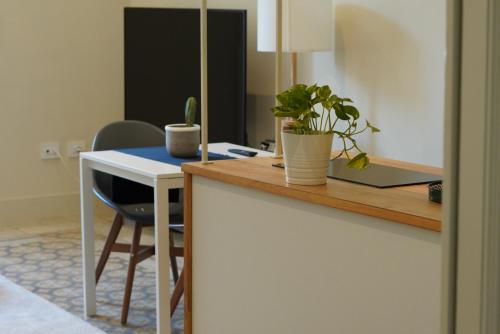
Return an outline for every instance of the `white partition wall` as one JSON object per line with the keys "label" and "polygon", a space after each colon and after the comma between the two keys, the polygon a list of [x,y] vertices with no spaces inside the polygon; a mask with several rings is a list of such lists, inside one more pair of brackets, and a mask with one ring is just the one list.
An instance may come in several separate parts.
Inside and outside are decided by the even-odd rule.
{"label": "white partition wall", "polygon": [[235,334],[275,333],[298,334],[310,333],[375,334],[438,334],[440,325],[440,287],[441,249],[439,233],[292,199],[281,196],[193,176],[192,191],[193,223],[193,334]]}

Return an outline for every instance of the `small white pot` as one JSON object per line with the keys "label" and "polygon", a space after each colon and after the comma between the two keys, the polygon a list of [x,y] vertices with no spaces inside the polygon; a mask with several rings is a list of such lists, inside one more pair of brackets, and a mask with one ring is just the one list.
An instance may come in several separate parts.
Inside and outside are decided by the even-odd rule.
{"label": "small white pot", "polygon": [[285,132],[281,132],[283,146],[286,178],[286,183],[301,185],[318,185],[325,184],[327,179],[327,174],[331,152],[333,134],[305,135],[301,135]]}
{"label": "small white pot", "polygon": [[165,125],[165,130],[166,148],[171,156],[188,158],[192,157],[196,157],[199,148],[200,140],[200,126],[195,123],[192,127],[188,127],[184,124],[172,124],[170,125]]}

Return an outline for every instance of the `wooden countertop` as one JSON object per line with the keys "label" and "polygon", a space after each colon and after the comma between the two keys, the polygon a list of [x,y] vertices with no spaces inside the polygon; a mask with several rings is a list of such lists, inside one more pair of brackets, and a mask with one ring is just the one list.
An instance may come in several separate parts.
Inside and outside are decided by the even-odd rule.
{"label": "wooden countertop", "polygon": [[[217,161],[211,164],[191,163],[182,165],[182,170],[186,173],[205,177],[227,183],[260,190],[283,196],[375,217],[439,232],[441,231],[441,205],[431,202],[427,198],[427,185],[407,186],[381,189],[328,178],[327,184],[319,186],[308,186],[290,185],[285,182],[284,169],[270,166],[274,163],[282,162],[279,158],[256,158]],[[387,165],[439,175],[442,175],[442,170],[438,168],[397,161],[379,158],[370,157],[372,162]]]}

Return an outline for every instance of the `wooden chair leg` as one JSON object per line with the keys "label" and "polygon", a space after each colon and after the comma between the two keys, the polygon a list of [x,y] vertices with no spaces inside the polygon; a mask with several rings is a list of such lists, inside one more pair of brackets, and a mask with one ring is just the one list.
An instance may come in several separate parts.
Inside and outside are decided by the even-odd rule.
{"label": "wooden chair leg", "polygon": [[107,237],[106,241],[96,268],[96,285],[100,278],[106,264],[109,258],[113,244],[115,243],[121,229],[123,225],[123,217],[117,213],[114,220],[109,233]]}
{"label": "wooden chair leg", "polygon": [[134,231],[133,238],[130,250],[130,258],[128,271],[125,289],[124,299],[122,309],[121,322],[124,326],[127,322],[128,315],[133,284],[136,266],[138,262],[137,259],[137,254],[140,249],[140,241],[142,229],[142,225],[136,221]]}
{"label": "wooden chair leg", "polygon": [[184,291],[184,270],[182,270],[179,279],[176,284],[171,298],[170,313],[171,318],[176,309],[179,302]]}
{"label": "wooden chair leg", "polygon": [[[176,285],[179,279],[178,267],[177,258],[174,256],[170,256],[170,260],[171,266],[174,282]],[[171,248],[174,247],[174,242],[173,237],[174,239],[174,234],[172,233],[170,233],[169,238],[170,242],[170,246]]]}

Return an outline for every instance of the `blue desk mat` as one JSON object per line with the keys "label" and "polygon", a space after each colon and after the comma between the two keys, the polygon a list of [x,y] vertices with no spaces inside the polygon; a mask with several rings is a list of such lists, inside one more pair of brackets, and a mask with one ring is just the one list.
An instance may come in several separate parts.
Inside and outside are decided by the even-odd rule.
{"label": "blue desk mat", "polygon": [[[128,148],[119,149],[115,149],[115,151],[152,160],[169,164],[180,166],[184,163],[193,162],[197,162],[201,161],[201,151],[198,150],[197,156],[192,158],[184,158],[174,157],[169,154],[164,146],[159,146],[155,147]],[[236,159],[230,156],[209,152],[208,155],[208,161],[217,160],[223,160]]]}

